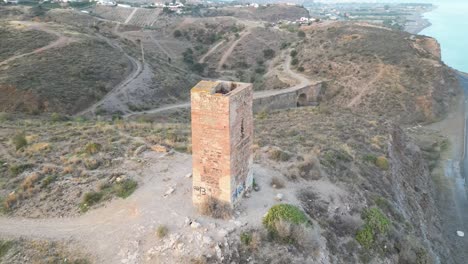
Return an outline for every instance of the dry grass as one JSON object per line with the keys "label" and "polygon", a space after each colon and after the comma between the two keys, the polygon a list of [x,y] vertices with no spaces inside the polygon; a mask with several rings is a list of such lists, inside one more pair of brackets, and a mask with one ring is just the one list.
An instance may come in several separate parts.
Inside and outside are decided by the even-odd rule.
{"label": "dry grass", "polygon": [[276,233],[280,240],[292,243],[301,248],[306,250],[315,251],[319,249],[319,244],[320,234],[318,234],[309,226],[305,224],[292,224],[291,222],[280,220],[275,222],[275,228],[277,233]]}
{"label": "dry grass", "polygon": [[34,188],[35,183],[36,183],[41,179],[41,175],[39,173],[35,172],[33,172],[25,178],[22,182],[20,186],[23,191],[26,191],[31,189]]}
{"label": "dry grass", "polygon": [[227,203],[218,200],[212,197],[208,197],[210,198],[207,198],[200,204],[198,209],[201,214],[209,216],[214,218],[225,219],[230,219],[232,216],[232,207]]}
{"label": "dry grass", "polygon": [[273,188],[280,189],[285,187],[285,184],[283,180],[276,176],[273,176],[271,180],[270,184]]}
{"label": "dry grass", "polygon": [[[176,147],[181,148],[185,146],[184,152],[190,145],[190,133],[189,126],[184,124],[162,124],[140,123],[124,121],[112,122],[78,120],[76,121],[52,122],[48,116],[38,116],[33,119],[23,119],[11,114],[9,119],[1,123],[0,134],[0,148],[6,151],[7,155],[1,157],[0,174],[6,174],[4,178],[0,179],[0,196],[2,200],[3,207],[9,207],[8,215],[28,217],[31,212],[30,208],[40,208],[35,211],[51,217],[80,215],[78,205],[82,202],[80,198],[83,194],[96,189],[101,181],[112,176],[113,167],[120,166],[122,160],[132,156],[136,148],[144,143],[149,146],[159,144],[164,146],[168,151]],[[9,140],[20,131],[26,131],[31,144],[22,151],[17,151],[14,145]],[[116,186],[114,191],[104,201],[110,200],[114,196],[128,196],[137,186],[131,182],[126,182]],[[48,210],[52,207],[61,209],[59,210]],[[9,198],[7,196],[11,193],[16,193]],[[74,177],[71,182],[69,177]]]}
{"label": "dry grass", "polygon": [[295,164],[291,165],[288,171],[287,176],[289,179],[294,180],[300,179],[300,178],[308,180],[317,180],[321,178],[320,163],[316,157],[311,155],[306,155],[303,161],[296,162]]}

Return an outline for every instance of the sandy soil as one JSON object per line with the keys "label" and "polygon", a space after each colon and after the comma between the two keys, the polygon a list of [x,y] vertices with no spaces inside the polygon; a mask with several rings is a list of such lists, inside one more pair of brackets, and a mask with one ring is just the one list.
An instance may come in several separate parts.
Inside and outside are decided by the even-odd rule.
{"label": "sandy soil", "polygon": [[[196,257],[204,254],[219,255],[219,245],[226,245],[229,233],[251,228],[260,228],[263,216],[272,205],[279,203],[274,197],[279,193],[284,195],[283,202],[300,205],[295,192],[303,187],[313,190],[324,199],[333,199],[334,208],[348,208],[341,198],[346,196],[345,190],[327,181],[309,182],[305,181],[289,182],[287,188],[277,189],[270,186],[272,177],[285,178],[278,171],[255,164],[254,171],[256,182],[260,187],[260,192],[252,192],[251,197],[242,201],[231,220],[218,220],[203,216],[196,211],[191,202],[192,182],[190,175],[192,168],[190,155],[178,153],[164,154],[148,151],[141,154],[137,160],[127,160],[122,164],[122,168],[134,171],[141,176],[139,180],[141,186],[128,199],[114,199],[104,207],[93,210],[79,217],[73,218],[29,219],[0,217],[0,236],[8,238],[24,238],[54,240],[73,240],[85,251],[97,259],[97,263],[187,263],[186,257]],[[168,227],[169,233],[166,239],[157,238],[156,231],[159,226]],[[202,226],[195,228],[190,226],[186,221],[195,221]],[[323,237],[321,246],[325,247]],[[173,192],[167,192],[172,188]],[[239,238],[237,233],[234,237]]]}

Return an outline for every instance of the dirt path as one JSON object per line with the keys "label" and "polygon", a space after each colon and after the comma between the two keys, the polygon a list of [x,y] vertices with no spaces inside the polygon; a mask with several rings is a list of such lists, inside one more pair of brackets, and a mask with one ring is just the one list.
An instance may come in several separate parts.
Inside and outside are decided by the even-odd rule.
{"label": "dirt path", "polygon": [[[297,84],[288,88],[276,90],[271,90],[257,91],[253,94],[254,99],[264,98],[291,92],[302,88],[306,86],[317,84],[319,82],[314,82],[307,78],[307,77],[292,70],[290,66],[291,64],[291,58],[288,54],[290,52],[283,52],[283,56],[287,56],[286,57],[283,63],[283,71],[293,79],[297,81]],[[150,110],[138,112],[133,112],[125,115],[122,117],[127,118],[140,114],[153,114],[176,109],[190,108],[190,102],[181,103],[168,105]]]}
{"label": "dirt path", "polygon": [[245,31],[241,33],[241,36],[231,44],[231,45],[223,55],[220,60],[218,64],[217,71],[221,71],[222,70],[222,66],[224,65],[226,61],[232,53],[240,41],[251,33],[250,28]]}
{"label": "dirt path", "polygon": [[[67,240],[71,238],[81,244],[85,250],[94,254],[98,259],[97,263],[144,263],[140,256],[145,254],[139,246],[139,241],[144,240],[155,243],[156,236],[147,239],[148,234],[153,234],[159,224],[165,224],[173,230],[184,224],[184,218],[188,215],[180,215],[180,211],[186,213],[190,216],[195,213],[191,204],[183,201],[190,201],[191,180],[185,177],[191,170],[191,156],[184,154],[165,155],[153,152],[147,152],[143,159],[149,161],[146,166],[129,161],[124,167],[138,171],[142,176],[140,180],[141,187],[137,189],[133,195],[126,199],[116,199],[104,207],[93,210],[77,218],[49,219],[28,219],[0,217],[0,237],[14,237],[40,238],[54,240]],[[163,197],[169,186],[175,187],[179,195],[169,198]]]}
{"label": "dirt path", "polygon": [[357,95],[348,103],[347,107],[353,107],[360,103],[363,96],[367,95],[372,89],[372,85],[376,82],[381,78],[385,71],[385,68],[383,63],[380,58],[376,58],[379,60],[379,70],[377,74],[363,87],[360,89],[358,95]]}
{"label": "dirt path", "polygon": [[137,11],[137,8],[134,8],[132,12],[127,18],[124,23],[124,24],[128,24],[129,22],[133,17]]}
{"label": "dirt path", "polygon": [[46,24],[37,22],[27,21],[15,21],[14,23],[22,25],[34,30],[38,30],[57,36],[58,38],[52,42],[45,46],[35,50],[31,52],[13,56],[1,62],[0,61],[0,66],[5,65],[17,59],[28,56],[40,53],[50,49],[63,47],[69,44],[74,41],[72,38],[64,36],[63,34],[52,29],[47,26]]}
{"label": "dirt path", "polygon": [[[122,90],[128,86],[142,73],[143,69],[143,64],[138,60],[125,53],[122,47],[115,42],[101,35],[96,35],[100,38],[107,42],[110,46],[123,52],[129,61],[132,69],[129,75],[117,85],[110,91],[100,100],[89,107],[87,109],[80,112],[75,115],[85,115],[90,113],[95,114],[97,108],[105,102],[111,100],[115,101],[116,95]],[[118,101],[113,103],[118,104]]]}
{"label": "dirt path", "polygon": [[217,43],[217,44],[210,48],[208,52],[206,53],[200,58],[198,62],[200,63],[204,63],[205,59],[209,56],[215,51],[217,50],[219,46],[221,46],[224,42],[225,44],[225,40],[221,40],[221,41]]}

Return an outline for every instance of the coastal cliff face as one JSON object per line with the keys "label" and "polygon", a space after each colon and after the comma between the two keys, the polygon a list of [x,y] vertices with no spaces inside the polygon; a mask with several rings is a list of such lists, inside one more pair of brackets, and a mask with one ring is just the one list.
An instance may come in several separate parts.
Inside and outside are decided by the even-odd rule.
{"label": "coastal cliff face", "polygon": [[[391,186],[393,202],[406,221],[411,224],[407,227],[406,232],[402,230],[398,239],[400,254],[399,263],[454,263],[451,257],[448,249],[448,245],[441,233],[441,218],[439,214],[434,197],[436,197],[434,185],[429,167],[420,148],[406,136],[400,128],[394,127],[391,133],[391,139],[389,143],[389,155],[392,165],[390,182]],[[438,148],[443,144],[443,141],[436,141],[433,147]]]}
{"label": "coastal cliff face", "polygon": [[[321,231],[316,241],[326,241],[319,247],[308,249],[267,241],[256,251],[250,252],[232,238],[234,252],[229,252],[230,260],[246,263],[247,259],[260,260],[268,259],[275,263],[309,263],[313,261],[323,263],[457,263],[452,259],[447,241],[441,231],[441,217],[437,205],[432,170],[437,166],[441,151],[445,148],[446,140],[437,134],[427,133],[428,141],[420,142],[413,139],[419,133],[426,133],[424,128],[417,132],[402,129],[395,123],[373,114],[353,114],[343,110],[330,111],[304,108],[292,111],[275,112],[255,122],[255,135],[257,147],[256,162],[281,173],[287,189],[296,188],[295,192],[301,206],[314,223],[314,228]],[[365,239],[359,235],[366,231],[369,225],[382,225],[382,231],[370,230]],[[288,159],[277,161],[271,158],[271,153],[285,152]],[[369,210],[375,214],[372,220],[368,219]]]}

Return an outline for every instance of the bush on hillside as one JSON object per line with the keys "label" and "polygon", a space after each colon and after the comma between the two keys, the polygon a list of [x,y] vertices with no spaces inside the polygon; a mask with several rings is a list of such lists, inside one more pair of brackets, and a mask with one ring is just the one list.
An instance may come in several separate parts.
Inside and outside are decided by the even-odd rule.
{"label": "bush on hillside", "polygon": [[19,150],[26,146],[27,146],[28,143],[24,132],[22,133],[17,134],[13,137],[12,141],[17,151],[18,150]]}

